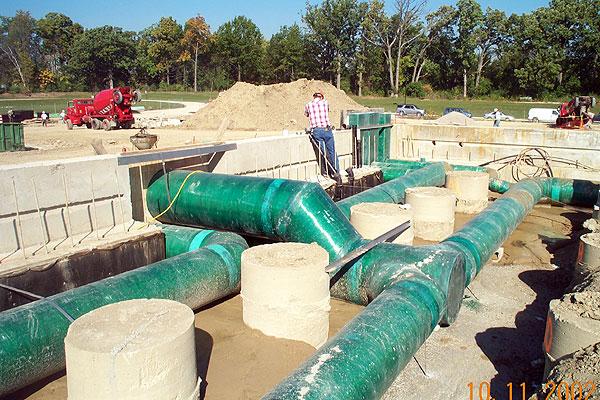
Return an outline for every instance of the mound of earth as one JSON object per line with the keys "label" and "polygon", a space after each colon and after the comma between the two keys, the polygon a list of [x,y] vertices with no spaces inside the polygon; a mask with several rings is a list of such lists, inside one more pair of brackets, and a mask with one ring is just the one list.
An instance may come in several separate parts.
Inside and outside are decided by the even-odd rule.
{"label": "mound of earth", "polygon": [[453,111],[439,118],[434,121],[435,124],[446,125],[468,126],[472,126],[474,124],[474,120],[470,118],[459,112]]}
{"label": "mound of earth", "polygon": [[219,94],[218,98],[212,101],[185,121],[184,127],[190,129],[216,130],[220,127],[224,119],[227,119],[226,128],[230,130],[255,130],[264,131],[285,129],[292,130],[302,130],[308,126],[308,119],[304,115],[304,105],[312,99],[313,92],[322,91],[330,106],[330,121],[335,126],[340,126],[341,110],[366,110],[366,108],[355,102],[341,90],[326,82],[314,80],[301,79],[293,82],[268,85],[257,85],[241,82],[236,83],[230,89]]}

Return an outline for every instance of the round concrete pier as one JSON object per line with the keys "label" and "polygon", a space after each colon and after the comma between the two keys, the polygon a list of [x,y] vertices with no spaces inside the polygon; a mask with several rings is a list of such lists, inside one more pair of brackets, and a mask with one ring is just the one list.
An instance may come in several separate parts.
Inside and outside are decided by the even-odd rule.
{"label": "round concrete pier", "polygon": [[596,270],[600,270],[600,233],[589,233],[584,235],[580,239],[580,248],[579,252],[578,261],[579,262],[588,266],[588,268]]}
{"label": "round concrete pier", "polygon": [[470,171],[449,171],[446,176],[446,187],[452,191],[457,198],[456,209],[457,212],[469,214],[475,214],[480,212],[488,206],[488,196],[489,174],[484,172]]}
{"label": "round concrete pier", "polygon": [[199,381],[196,368],[194,325],[194,313],[188,306],[171,300],[139,299],[120,302],[102,307],[83,315],[70,325],[65,341],[68,400],[104,400],[121,399],[125,400],[194,399],[199,398]]}
{"label": "round concrete pier", "polygon": [[329,287],[329,276],[325,271],[329,258],[328,253],[317,244],[287,243],[279,243],[253,247],[243,252],[241,259],[241,292],[243,300],[243,319],[246,325],[274,337],[303,341],[317,348],[326,342],[328,335],[330,302]]}
{"label": "round concrete pier", "polygon": [[453,233],[454,227],[454,218],[456,201],[456,197],[449,189],[434,187],[415,187],[406,190],[406,203],[410,205],[413,212],[413,221],[414,233],[416,237],[431,241],[441,241]]}
{"label": "round concrete pier", "polygon": [[[408,207],[390,203],[361,203],[351,207],[351,211],[350,222],[364,238],[372,240],[383,234],[408,221],[412,221],[412,210]],[[412,226],[393,241],[395,243],[409,245],[413,245],[414,233]]]}
{"label": "round concrete pier", "polygon": [[585,347],[600,342],[600,292],[588,292],[572,293],[566,294],[561,300],[551,300],[549,309],[544,342],[544,349],[546,353],[546,375],[558,360]]}

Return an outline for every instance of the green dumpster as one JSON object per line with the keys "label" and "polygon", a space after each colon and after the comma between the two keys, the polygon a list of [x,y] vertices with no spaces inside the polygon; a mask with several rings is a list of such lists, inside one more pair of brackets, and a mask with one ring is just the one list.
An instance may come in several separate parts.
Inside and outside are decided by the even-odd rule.
{"label": "green dumpster", "polygon": [[0,152],[11,151],[17,151],[25,149],[24,141],[23,126],[21,123],[2,123],[0,126]]}

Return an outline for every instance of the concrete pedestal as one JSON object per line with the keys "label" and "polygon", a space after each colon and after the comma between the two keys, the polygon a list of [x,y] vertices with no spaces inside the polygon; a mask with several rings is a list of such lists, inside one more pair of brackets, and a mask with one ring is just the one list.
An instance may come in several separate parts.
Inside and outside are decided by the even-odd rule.
{"label": "concrete pedestal", "polygon": [[452,234],[454,229],[456,198],[454,194],[448,189],[435,187],[415,187],[406,190],[406,202],[411,208],[413,212],[413,224],[415,236],[430,241],[440,241]]}
{"label": "concrete pedestal", "polygon": [[65,341],[68,394],[69,400],[132,400],[197,399],[199,395],[199,380],[196,369],[194,325],[194,313],[188,306],[171,300],[140,299],[120,302],[102,307],[83,315],[70,325]]}
{"label": "concrete pedestal", "polygon": [[329,275],[324,271],[328,263],[328,253],[317,244],[287,243],[279,243],[253,247],[243,252],[241,259],[241,293],[243,300],[243,321],[250,327],[270,336],[301,341],[305,342],[317,348],[326,342],[328,335],[330,302],[329,289]]}
{"label": "concrete pedestal", "polygon": [[489,174],[484,172],[470,171],[449,171],[446,176],[446,187],[452,191],[457,198],[456,209],[457,212],[469,214],[475,214],[480,212],[486,208],[488,204],[488,196]]}
{"label": "concrete pedestal", "polygon": [[[350,222],[365,239],[374,239],[400,225],[408,221],[412,221],[412,209],[400,205],[388,203],[361,203],[351,207],[351,211]],[[409,245],[413,245],[414,234],[414,230],[412,226],[393,241],[395,243]]]}

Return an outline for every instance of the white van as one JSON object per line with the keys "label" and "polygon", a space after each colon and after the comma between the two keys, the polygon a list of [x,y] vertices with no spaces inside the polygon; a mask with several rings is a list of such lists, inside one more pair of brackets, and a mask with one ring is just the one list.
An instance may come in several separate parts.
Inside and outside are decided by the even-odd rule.
{"label": "white van", "polygon": [[532,122],[541,122],[554,123],[559,115],[558,109],[536,108],[530,108],[528,115],[528,120]]}

